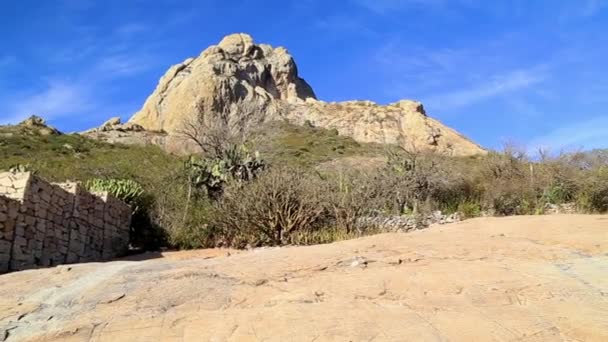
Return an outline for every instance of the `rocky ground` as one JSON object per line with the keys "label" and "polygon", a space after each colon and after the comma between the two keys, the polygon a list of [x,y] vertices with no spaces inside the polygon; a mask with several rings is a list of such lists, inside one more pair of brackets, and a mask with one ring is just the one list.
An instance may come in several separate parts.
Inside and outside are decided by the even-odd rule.
{"label": "rocky ground", "polygon": [[152,254],[113,262],[83,264],[0,275],[0,341],[275,341],[370,341],[444,340],[463,341],[490,340],[513,341],[608,341],[608,216],[556,215],[530,217],[482,218],[404,234],[386,234],[321,246],[272,248],[241,252],[217,250]]}

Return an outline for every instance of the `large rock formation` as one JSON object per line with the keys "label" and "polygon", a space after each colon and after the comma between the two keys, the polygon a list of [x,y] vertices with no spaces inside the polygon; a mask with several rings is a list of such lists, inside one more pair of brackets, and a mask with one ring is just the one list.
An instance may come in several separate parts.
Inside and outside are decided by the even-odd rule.
{"label": "large rock formation", "polygon": [[224,38],[218,45],[209,47],[198,58],[190,58],[179,64],[172,66],[161,79],[155,91],[147,100],[142,109],[131,118],[130,122],[152,131],[164,131],[176,139],[185,125],[204,114],[219,116],[236,125],[256,125],[265,121],[285,119],[296,124],[310,123],[319,127],[337,129],[340,134],[350,136],[361,142],[397,144],[409,149],[438,152],[453,155],[471,155],[485,152],[481,147],[437,121],[428,117],[420,103],[406,100],[385,106],[378,105],[369,101],[356,101],[337,103],[328,103],[317,100],[313,90],[298,74],[297,67],[291,55],[282,47],[276,48],[263,44],[256,45],[251,36],[244,34],[234,34]]}

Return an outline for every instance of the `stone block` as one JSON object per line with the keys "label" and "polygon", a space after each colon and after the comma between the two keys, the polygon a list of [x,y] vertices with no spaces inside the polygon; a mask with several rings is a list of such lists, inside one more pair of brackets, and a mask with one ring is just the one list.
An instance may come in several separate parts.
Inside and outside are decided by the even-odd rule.
{"label": "stone block", "polygon": [[5,273],[9,271],[10,261],[11,260],[0,260],[0,274]]}
{"label": "stone block", "polygon": [[4,240],[0,240],[0,255],[8,255],[10,254],[11,246],[12,245],[11,241]]}

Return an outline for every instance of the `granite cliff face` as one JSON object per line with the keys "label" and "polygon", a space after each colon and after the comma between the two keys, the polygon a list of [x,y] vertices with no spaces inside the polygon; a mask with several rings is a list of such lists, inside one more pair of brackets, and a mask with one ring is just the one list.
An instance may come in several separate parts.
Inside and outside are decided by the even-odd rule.
{"label": "granite cliff face", "polygon": [[216,46],[208,47],[198,58],[190,58],[179,64],[172,66],[161,79],[156,89],[149,97],[141,109],[130,119],[129,123],[138,125],[149,131],[163,131],[168,133],[167,146],[171,150],[179,149],[179,133],[185,124],[204,114],[218,116],[235,125],[246,123],[252,125],[274,120],[286,120],[295,124],[309,123],[315,126],[337,130],[342,135],[350,136],[361,142],[396,144],[406,148],[455,155],[471,155],[485,153],[484,149],[441,123],[427,116],[421,103],[407,100],[384,106],[368,101],[353,101],[338,103],[328,103],[317,100],[314,91],[298,74],[296,63],[286,49],[281,47],[275,48],[265,44],[255,44],[251,36],[244,34],[234,34],[226,37]]}

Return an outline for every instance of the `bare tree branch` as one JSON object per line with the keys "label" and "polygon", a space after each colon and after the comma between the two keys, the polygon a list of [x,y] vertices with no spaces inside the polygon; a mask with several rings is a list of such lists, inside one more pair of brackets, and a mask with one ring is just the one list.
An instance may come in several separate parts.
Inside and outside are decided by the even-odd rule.
{"label": "bare tree branch", "polygon": [[247,115],[242,115],[239,113],[219,113],[207,112],[200,103],[196,108],[196,113],[188,117],[182,123],[181,128],[177,130],[177,134],[194,143],[199,147],[202,153],[214,157],[221,157],[226,150],[231,146],[242,144],[246,142],[250,131],[251,126]]}

